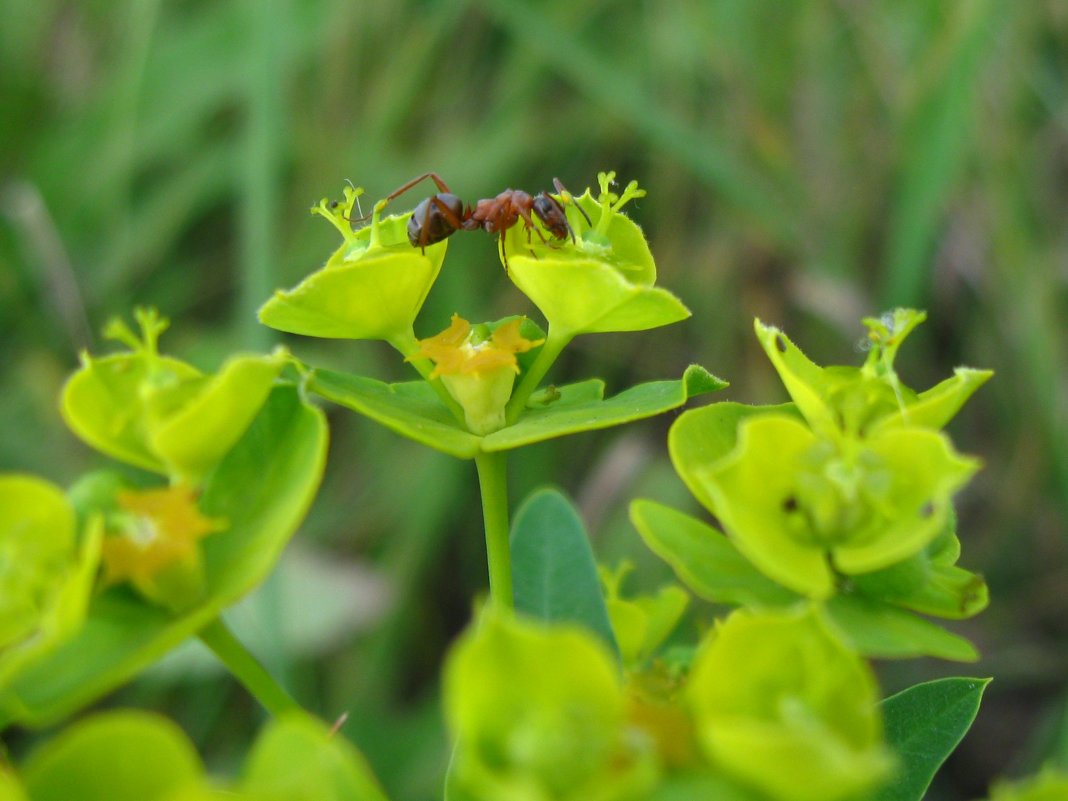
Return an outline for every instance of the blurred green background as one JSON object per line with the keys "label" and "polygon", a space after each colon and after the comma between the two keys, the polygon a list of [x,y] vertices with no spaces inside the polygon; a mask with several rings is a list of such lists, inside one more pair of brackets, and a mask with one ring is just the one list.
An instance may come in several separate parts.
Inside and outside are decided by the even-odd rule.
{"label": "blurred green background", "polygon": [[[545,190],[556,176],[578,193],[604,168],[640,181],[650,194],[628,209],[649,235],[664,284],[693,308],[693,320],[654,333],[580,338],[550,377],[557,382],[596,373],[615,391],[640,380],[675,377],[693,360],[733,382],[723,399],[776,402],[784,393],[751,334],[754,315],[781,326],[819,362],[858,363],[859,317],[901,304],[926,308],[931,318],[910,340],[898,364],[908,384],[928,387],[961,363],[998,371],[950,427],[960,449],[983,456],[987,467],[959,499],[964,565],[987,574],[994,604],[980,619],[959,626],[985,653],[977,667],[925,662],[879,666],[886,691],[939,675],[994,675],[980,719],[927,796],[934,801],[975,798],[994,774],[1027,772],[1049,758],[1068,766],[1064,692],[1068,670],[1068,407],[1065,366],[1068,254],[1068,4],[1054,0],[851,0],[473,1],[359,0],[5,0],[0,49],[0,469],[31,471],[63,483],[104,462],[62,428],[54,398],[81,347],[107,348],[98,335],[106,318],[154,303],[175,321],[164,348],[209,369],[233,349],[268,349],[281,336],[256,324],[255,310],[275,287],[293,285],[336,247],[337,233],[306,210],[322,196],[339,197],[346,177],[379,198],[418,173],[434,169],[468,202],[510,187]],[[233,625],[303,702],[327,719],[349,711],[346,727],[397,800],[433,798],[446,756],[438,706],[439,661],[486,582],[474,467],[426,451],[341,410],[331,409],[332,449],[324,489],[276,577],[232,615]],[[531,448],[512,460],[513,499],[550,479],[577,497],[603,559],[638,561],[638,585],[652,588],[669,573],[645,552],[625,518],[626,501],[638,494],[692,507],[665,459],[666,418]],[[191,648],[106,702],[162,708],[197,740],[212,766],[224,770],[242,753],[261,715],[251,700]],[[420,336],[442,329],[454,311],[474,320],[533,311],[503,275],[490,236],[458,235],[419,324]],[[408,375],[394,353],[375,344],[291,339],[284,341],[306,361],[390,378]]]}

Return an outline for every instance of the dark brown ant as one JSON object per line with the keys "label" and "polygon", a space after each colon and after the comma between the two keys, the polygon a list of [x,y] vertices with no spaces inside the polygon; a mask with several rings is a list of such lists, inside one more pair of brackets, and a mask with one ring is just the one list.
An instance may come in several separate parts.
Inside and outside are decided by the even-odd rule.
{"label": "dark brown ant", "polygon": [[[453,194],[437,174],[430,172],[411,180],[387,196],[383,202],[389,202],[428,178],[437,186],[440,192],[420,202],[413,211],[407,227],[408,238],[413,247],[425,248],[443,240],[459,230],[481,230],[498,234],[505,268],[508,269],[507,254],[503,244],[503,233],[523,219],[529,244],[531,231],[536,232],[544,244],[549,244],[544,235],[533,225],[532,214],[539,220],[554,240],[561,241],[569,237],[575,242],[575,233],[567,220],[564,208],[560,201],[545,191],[533,196],[521,190],[506,189],[493,198],[478,200],[473,208],[469,205],[465,206],[459,197]],[[557,193],[566,198],[571,196],[558,179],[554,178],[553,183]],[[576,207],[591,227],[592,223],[585,210],[575,202]]]}

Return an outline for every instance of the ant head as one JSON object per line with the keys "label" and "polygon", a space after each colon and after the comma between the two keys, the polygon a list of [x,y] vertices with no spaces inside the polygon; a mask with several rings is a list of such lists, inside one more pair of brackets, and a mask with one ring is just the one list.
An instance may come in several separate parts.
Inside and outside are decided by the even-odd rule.
{"label": "ant head", "polygon": [[575,237],[567,220],[565,212],[561,204],[543,191],[534,197],[532,205],[532,211],[552,235],[557,239],[563,239],[569,236]]}

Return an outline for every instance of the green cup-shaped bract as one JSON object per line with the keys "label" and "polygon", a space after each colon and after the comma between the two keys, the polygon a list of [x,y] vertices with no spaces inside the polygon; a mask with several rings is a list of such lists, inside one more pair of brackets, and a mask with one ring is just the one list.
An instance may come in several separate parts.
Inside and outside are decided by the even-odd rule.
{"label": "green cup-shaped bract", "polygon": [[687,696],[700,740],[713,765],[779,801],[831,801],[853,797],[878,784],[891,765],[882,743],[875,681],[867,665],[832,634],[812,609],[770,613],[736,611],[714,631],[698,653],[691,671]]}
{"label": "green cup-shaped bract", "polygon": [[1068,798],[1068,773],[1051,769],[1047,769],[1037,776],[1018,782],[999,782],[992,789],[989,801],[1063,801]]}
{"label": "green cup-shaped bract", "polygon": [[27,475],[8,474],[0,476],[0,687],[75,631],[83,622],[95,575],[101,535],[99,520],[87,522],[84,540],[79,544],[74,510],[60,489],[43,480]]}
{"label": "green cup-shaped bract", "polygon": [[[99,714],[73,724],[34,753],[19,772],[27,792],[23,795],[5,794],[4,775],[0,771],[0,800],[28,798],[35,801],[226,801],[386,801],[360,754],[342,737],[335,737],[323,723],[301,713],[289,714],[270,722],[261,732],[244,766],[239,786],[222,788],[209,781],[200,759],[185,733],[164,717],[146,712],[123,710]],[[13,776],[10,783],[13,792],[20,789]]]}
{"label": "green cup-shaped bract", "polygon": [[99,358],[83,357],[83,366],[68,380],[61,395],[61,411],[68,426],[85,442],[109,456],[147,470],[196,483],[228,452],[258,412],[288,357],[283,350],[269,356],[241,355],[230,358],[215,375],[206,375],[182,361],[142,350]]}
{"label": "green cup-shaped bract", "polygon": [[185,735],[177,726],[161,716],[145,712],[123,711],[99,715],[74,724],[33,754],[21,771],[31,801],[68,801],[75,796],[80,801],[150,801],[170,799],[173,792],[200,790],[203,786],[203,768],[195,750]]}
{"label": "green cup-shaped bract", "polygon": [[779,329],[756,320],[754,324],[757,337],[797,407],[815,431],[829,434],[842,431],[863,435],[891,428],[920,427],[939,429],[945,426],[974,392],[993,375],[992,371],[960,367],[954,371],[954,376],[921,393],[917,393],[900,383],[892,368],[892,358],[904,337],[918,324],[917,313],[898,309],[895,314],[908,318],[900,335],[890,346],[884,346],[882,360],[871,358],[880,352],[873,349],[869,356],[869,362],[860,368],[844,366],[820,367],[814,363]]}
{"label": "green cup-shaped bract", "polygon": [[711,508],[741,552],[764,572],[790,589],[819,599],[835,593],[834,569],[852,575],[881,569],[917,554],[942,532],[951,513],[951,497],[977,470],[976,461],[959,456],[943,434],[927,429],[899,429],[862,440],[833,440],[820,438],[795,417],[770,413],[746,418],[739,424],[736,445],[729,451],[696,463],[676,463],[677,469],[702,488],[700,496],[710,499]]}
{"label": "green cup-shaped bract", "polygon": [[620,590],[623,580],[633,567],[628,561],[614,571],[601,567],[600,574],[605,593],[605,602],[612,628],[624,665],[628,667],[638,667],[652,656],[677,626],[689,603],[690,597],[682,588],[674,584],[665,585],[654,594],[645,594],[634,597],[625,597]]}
{"label": "green cup-shaped bract", "polygon": [[240,790],[259,801],[387,801],[362,755],[345,737],[336,735],[321,722],[303,713],[294,713],[277,718],[262,731],[245,763]]}
{"label": "green cup-shaped bract", "polygon": [[618,672],[606,648],[583,630],[570,626],[547,626],[513,618],[488,607],[480,622],[463,636],[450,655],[444,672],[446,717],[457,746],[451,782],[471,798],[487,801],[504,798],[520,798],[532,801],[576,801],[622,799],[642,790],[652,778],[641,759],[627,750],[623,737],[624,697]]}
{"label": "green cup-shaped bract", "polygon": [[[619,197],[609,189],[615,173],[599,175],[601,194],[596,200],[588,189],[580,198],[565,198],[563,205],[574,236],[559,242],[553,241],[540,226],[528,231],[522,221],[504,233],[502,241],[510,276],[516,285],[543,313],[555,337],[572,337],[579,334],[646,330],[679,321],[690,316],[689,310],[670,292],[654,286],[656,275],[655,262],[640,227],[618,210],[630,199],[645,194],[632,182]],[[579,212],[577,205],[586,212],[590,222]]]}
{"label": "green cup-shaped bract", "polygon": [[[323,268],[313,273],[291,290],[279,290],[259,311],[261,323],[278,330],[309,336],[332,338],[393,340],[409,332],[441,268],[447,245],[447,240],[428,247],[423,252],[409,244],[406,233],[408,215],[387,217],[353,233],[329,259]],[[377,226],[377,242],[371,243],[372,226]]]}

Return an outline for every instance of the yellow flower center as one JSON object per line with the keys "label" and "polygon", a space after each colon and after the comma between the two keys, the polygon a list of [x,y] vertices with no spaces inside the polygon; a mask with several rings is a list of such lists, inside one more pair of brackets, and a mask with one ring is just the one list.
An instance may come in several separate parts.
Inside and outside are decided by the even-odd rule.
{"label": "yellow flower center", "polygon": [[225,529],[226,521],[204,517],[196,505],[196,492],[188,486],[179,485],[160,489],[120,491],[116,498],[125,514],[120,531],[106,537],[102,545],[103,583],[107,586],[127,581],[135,583],[148,581],[170,566],[195,555],[198,541],[209,534]]}

